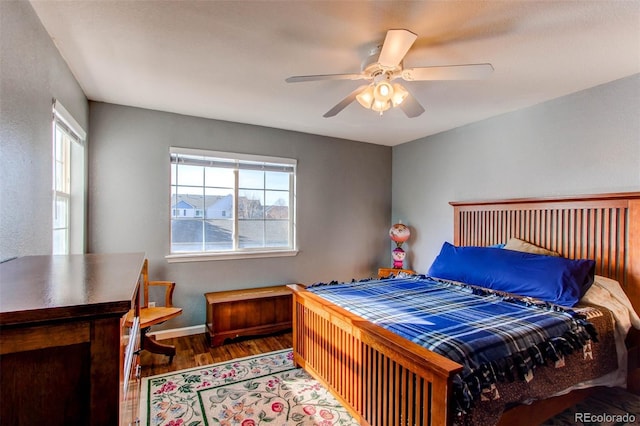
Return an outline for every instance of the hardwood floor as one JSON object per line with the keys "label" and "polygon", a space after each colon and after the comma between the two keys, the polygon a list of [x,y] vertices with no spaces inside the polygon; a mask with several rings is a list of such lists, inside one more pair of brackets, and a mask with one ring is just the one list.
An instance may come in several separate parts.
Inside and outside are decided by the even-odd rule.
{"label": "hardwood floor", "polygon": [[290,331],[269,336],[250,339],[240,339],[215,348],[210,348],[205,333],[163,340],[161,342],[176,345],[176,355],[170,365],[169,359],[166,355],[153,354],[147,351],[141,351],[142,378],[154,375],[227,361],[236,358],[244,357],[288,348],[292,348],[292,335]]}

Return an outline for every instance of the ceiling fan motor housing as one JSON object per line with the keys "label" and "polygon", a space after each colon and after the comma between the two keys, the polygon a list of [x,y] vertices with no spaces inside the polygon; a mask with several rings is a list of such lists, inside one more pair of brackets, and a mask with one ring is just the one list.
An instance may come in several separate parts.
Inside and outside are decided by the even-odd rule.
{"label": "ceiling fan motor housing", "polygon": [[403,67],[402,60],[396,67],[386,67],[380,64],[378,61],[382,46],[378,44],[378,46],[370,50],[369,54],[363,61],[361,65],[362,73],[366,75],[369,79],[373,79],[375,84],[384,79],[389,80],[396,78],[401,75]]}

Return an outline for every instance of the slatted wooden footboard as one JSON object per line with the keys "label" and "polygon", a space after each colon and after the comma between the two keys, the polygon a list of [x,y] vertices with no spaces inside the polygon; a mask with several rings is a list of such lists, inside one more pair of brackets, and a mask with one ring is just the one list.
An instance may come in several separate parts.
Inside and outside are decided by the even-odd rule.
{"label": "slatted wooden footboard", "polygon": [[363,320],[305,290],[303,286],[291,285],[294,295],[293,329],[294,361],[327,387],[353,415],[364,425],[415,425],[422,426],[451,424],[448,400],[452,393],[451,378],[461,370],[462,366],[446,358],[427,350],[380,327]]}

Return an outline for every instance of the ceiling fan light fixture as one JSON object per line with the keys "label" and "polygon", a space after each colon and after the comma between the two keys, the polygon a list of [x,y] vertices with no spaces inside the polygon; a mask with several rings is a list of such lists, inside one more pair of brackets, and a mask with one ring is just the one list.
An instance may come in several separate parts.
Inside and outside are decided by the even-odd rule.
{"label": "ceiling fan light fixture", "polygon": [[374,111],[382,113],[383,112],[387,110],[391,107],[391,102],[388,100],[384,101],[380,100],[375,100],[370,108]]}
{"label": "ceiling fan light fixture", "polygon": [[409,93],[408,92],[404,87],[397,83],[393,84],[393,96],[391,97],[391,101],[394,107],[398,106],[405,100]]}
{"label": "ceiling fan light fixture", "polygon": [[374,92],[373,85],[369,85],[366,89],[359,93],[356,97],[357,101],[365,108],[369,109],[371,108],[374,101]]}
{"label": "ceiling fan light fixture", "polygon": [[393,86],[389,82],[385,80],[386,81],[381,81],[377,83],[373,91],[374,100],[378,101],[385,102],[389,101],[392,97],[394,93]]}

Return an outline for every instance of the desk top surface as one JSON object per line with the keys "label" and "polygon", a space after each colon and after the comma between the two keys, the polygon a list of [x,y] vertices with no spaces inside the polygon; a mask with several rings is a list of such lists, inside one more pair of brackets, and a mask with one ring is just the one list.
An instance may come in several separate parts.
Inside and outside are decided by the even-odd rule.
{"label": "desk top surface", "polygon": [[60,256],[27,256],[14,259],[0,264],[0,325],[10,325],[89,316],[119,315],[128,312],[138,289],[138,282],[145,256],[141,253],[128,253],[126,254],[95,254]]}

